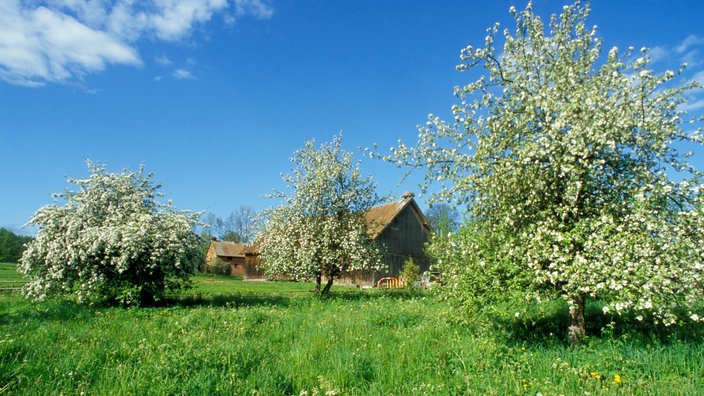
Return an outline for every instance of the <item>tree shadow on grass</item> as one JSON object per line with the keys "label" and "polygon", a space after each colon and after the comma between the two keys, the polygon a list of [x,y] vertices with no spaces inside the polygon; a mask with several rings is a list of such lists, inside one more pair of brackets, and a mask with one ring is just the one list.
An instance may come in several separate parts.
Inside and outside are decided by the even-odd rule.
{"label": "tree shadow on grass", "polygon": [[55,298],[40,303],[36,303],[22,299],[17,305],[10,305],[3,310],[3,314],[0,314],[0,326],[11,325],[15,323],[23,323],[30,320],[55,321],[89,320],[93,315],[94,308],[66,299]]}
{"label": "tree shadow on grass", "polygon": [[330,293],[329,295],[321,296],[322,299],[356,301],[384,299],[406,300],[425,297],[430,295],[430,292],[423,289],[413,288],[374,288],[372,289],[361,289],[339,290]]}
{"label": "tree shadow on grass", "polygon": [[222,307],[235,308],[257,306],[289,307],[293,300],[303,298],[290,295],[287,293],[246,293],[237,292],[233,293],[201,293],[172,296],[166,298],[155,303],[157,307],[177,306],[184,307],[200,307],[204,306],[213,307]]}
{"label": "tree shadow on grass", "polygon": [[406,300],[424,297],[430,295],[427,291],[418,289],[376,289],[362,290],[351,288],[334,289],[327,295],[319,296],[312,291],[280,292],[187,293],[179,294],[173,294],[149,304],[144,304],[139,307],[125,307],[114,301],[107,300],[90,305],[82,304],[67,298],[57,298],[39,303],[35,303],[21,299],[16,306],[12,306],[6,309],[0,317],[0,326],[9,325],[27,320],[36,319],[51,321],[89,320],[94,318],[97,310],[118,308],[131,309],[145,309],[145,313],[151,308],[181,307],[185,308],[196,307],[219,307],[235,309],[249,307],[265,306],[287,308],[301,304],[305,305],[313,301],[368,301],[380,299]]}
{"label": "tree shadow on grass", "polygon": [[[689,320],[686,312],[677,313],[681,321],[675,325],[665,326],[661,323],[657,324],[652,314],[628,312],[619,315],[611,313],[604,315],[602,308],[604,304],[598,301],[587,301],[585,309],[586,334],[588,338],[606,340],[619,340],[637,344],[670,344],[674,342],[701,343],[704,339],[704,326],[700,323]],[[517,317],[507,315],[494,317],[492,328],[504,337],[507,343],[518,345],[528,344],[539,345],[568,345],[568,308],[565,302],[551,302],[549,306],[530,310],[526,313]]]}
{"label": "tree shadow on grass", "polygon": [[327,294],[322,296],[316,294],[313,290],[305,291],[273,293],[265,292],[201,293],[176,295],[170,296],[156,303],[157,307],[172,306],[192,307],[197,306],[230,307],[235,308],[257,306],[273,306],[286,308],[313,299],[321,301],[361,301],[385,298],[404,300],[422,297],[428,295],[427,291],[416,289],[375,289],[363,290],[348,288],[346,289],[334,289]]}

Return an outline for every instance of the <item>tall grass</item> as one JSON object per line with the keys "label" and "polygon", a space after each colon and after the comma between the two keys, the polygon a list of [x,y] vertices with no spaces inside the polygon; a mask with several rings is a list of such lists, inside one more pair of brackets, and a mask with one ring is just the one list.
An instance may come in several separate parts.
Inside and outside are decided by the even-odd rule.
{"label": "tall grass", "polygon": [[228,277],[197,277],[197,287],[188,294],[167,301],[163,307],[131,309],[80,306],[64,300],[30,303],[17,294],[0,293],[0,394],[122,394],[337,395],[567,394],[704,395],[704,345],[696,328],[684,328],[673,336],[623,331],[593,335],[584,346],[573,349],[565,345],[559,334],[559,307],[535,313],[528,312],[517,318],[511,313],[485,325],[470,327],[448,321],[447,305],[435,294],[407,291],[360,291],[338,287],[330,298],[321,299],[307,292],[313,285],[297,283],[245,283]]}

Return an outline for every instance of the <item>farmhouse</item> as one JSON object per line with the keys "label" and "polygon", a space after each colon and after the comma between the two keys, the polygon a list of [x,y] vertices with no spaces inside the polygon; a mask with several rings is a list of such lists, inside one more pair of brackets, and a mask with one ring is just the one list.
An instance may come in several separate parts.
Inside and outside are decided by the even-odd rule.
{"label": "farmhouse", "polygon": [[[401,200],[372,208],[364,215],[370,235],[376,240],[385,245],[386,253],[385,261],[388,267],[387,271],[383,273],[372,271],[354,271],[334,281],[338,284],[346,284],[364,286],[373,286],[378,279],[388,276],[398,276],[401,272],[405,261],[410,258],[420,267],[421,272],[428,270],[430,263],[424,252],[424,244],[428,241],[431,230],[430,225],[415,201],[413,193],[405,193]],[[244,280],[256,280],[265,278],[265,274],[256,267],[259,263],[255,249],[251,248],[245,251],[245,261]]]}
{"label": "farmhouse", "polygon": [[244,252],[246,248],[246,244],[232,242],[218,241],[214,239],[210,243],[206,255],[206,266],[209,267],[216,262],[221,262],[229,265],[229,275],[244,275],[245,257]]}

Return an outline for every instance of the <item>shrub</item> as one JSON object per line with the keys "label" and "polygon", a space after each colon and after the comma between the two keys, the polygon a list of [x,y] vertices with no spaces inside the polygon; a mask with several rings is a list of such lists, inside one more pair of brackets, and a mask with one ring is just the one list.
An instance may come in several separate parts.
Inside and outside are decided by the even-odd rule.
{"label": "shrub", "polygon": [[420,267],[414,262],[413,258],[409,257],[405,262],[402,272],[402,278],[408,287],[415,285],[413,284],[420,279],[419,270],[420,272]]}

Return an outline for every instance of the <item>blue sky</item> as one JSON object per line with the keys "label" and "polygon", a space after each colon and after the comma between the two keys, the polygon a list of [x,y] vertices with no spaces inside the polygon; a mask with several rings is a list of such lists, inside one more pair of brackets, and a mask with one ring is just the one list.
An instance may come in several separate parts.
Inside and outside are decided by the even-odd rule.
{"label": "blue sky", "polygon": [[[290,156],[307,140],[328,141],[342,130],[347,150],[376,144],[385,151],[399,139],[415,142],[417,125],[425,122],[429,113],[449,118],[453,86],[469,82],[470,76],[455,71],[460,50],[467,45],[482,45],[488,27],[497,21],[512,29],[509,7],[523,8],[527,1],[438,1],[210,0],[2,0],[0,8],[0,225],[17,231],[41,206],[52,203],[51,194],[68,188],[66,177],[79,178],[87,176],[86,159],[106,164],[109,170],[136,169],[142,164],[164,185],[162,190],[180,209],[205,210],[224,217],[244,204],[260,210],[276,203],[261,196],[283,186],[280,174],[291,169]],[[690,65],[683,78],[704,81],[704,2],[667,0],[593,0],[590,24],[596,24],[606,47],[650,47],[655,70],[673,69],[685,61]],[[419,174],[399,184],[403,170],[359,155],[363,171],[379,182],[378,193],[399,196],[405,191],[418,191]],[[561,10],[562,1],[535,0],[535,10],[545,18]],[[688,110],[699,115],[704,107],[704,92],[693,92]],[[425,208],[424,196],[418,202]]]}

